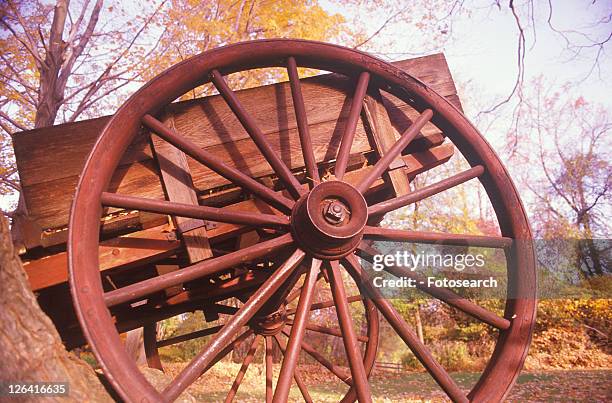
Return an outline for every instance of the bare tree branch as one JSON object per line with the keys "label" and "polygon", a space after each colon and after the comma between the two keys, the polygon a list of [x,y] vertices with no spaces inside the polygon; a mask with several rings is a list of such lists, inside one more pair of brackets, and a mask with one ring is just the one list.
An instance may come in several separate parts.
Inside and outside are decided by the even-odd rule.
{"label": "bare tree branch", "polygon": [[377,36],[396,18],[402,14],[407,10],[405,9],[400,9],[385,20],[379,27],[376,31],[367,38],[362,41],[358,44],[354,46],[353,45],[353,49],[358,49],[363,46],[369,42]]}
{"label": "bare tree branch", "polygon": [[16,121],[6,114],[5,112],[1,111],[0,112],[0,117],[4,119],[14,126],[23,131],[28,130],[30,130],[28,128]]}
{"label": "bare tree branch", "polygon": [[[148,26],[153,19],[165,4],[167,0],[164,0],[147,19],[136,33],[129,43],[127,47],[112,60],[101,74],[87,86],[85,86],[90,88],[82,98],[75,111],[69,119],[69,121],[75,121],[78,116],[89,106],[97,102],[100,98],[96,98],[95,102],[89,102],[92,96],[102,87],[105,82],[109,81],[109,76],[112,69],[121,59],[127,55],[136,41]],[[125,83],[116,87],[117,90],[125,85]],[[104,94],[107,95],[114,91],[110,91]],[[119,73],[117,77],[123,73]]]}
{"label": "bare tree branch", "polygon": [[36,61],[39,68],[43,66],[44,62],[41,58],[38,52],[30,44],[23,40],[13,28],[12,26],[7,23],[7,18],[1,18],[0,21],[11,33],[25,48],[32,56]]}
{"label": "bare tree branch", "polygon": [[[508,5],[514,18],[516,26],[518,30],[517,53],[517,73],[514,86],[509,94],[505,98],[486,110],[479,112],[477,117],[483,114],[487,114],[493,112],[503,105],[509,102],[515,94],[520,93],[520,87],[522,86],[524,79],[524,69],[526,45],[525,31],[514,5],[514,1],[510,0]],[[499,8],[501,3],[497,2]]]}
{"label": "bare tree branch", "polygon": [[73,67],[75,62],[82,52],[89,41],[98,21],[101,9],[103,4],[103,0],[97,0],[91,13],[89,21],[85,30],[81,36],[76,46],[71,47],[62,66],[61,72],[59,76],[60,85],[64,86],[72,72]]}

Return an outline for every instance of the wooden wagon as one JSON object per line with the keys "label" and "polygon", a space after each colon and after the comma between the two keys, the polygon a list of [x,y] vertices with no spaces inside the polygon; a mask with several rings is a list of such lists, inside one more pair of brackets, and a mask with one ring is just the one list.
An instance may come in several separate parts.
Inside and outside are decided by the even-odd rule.
{"label": "wooden wagon", "polygon": [[[53,320],[68,348],[89,343],[116,392],[125,400],[171,401],[241,342],[256,334],[242,368],[248,367],[262,338],[268,354],[274,341],[285,354],[274,391],[271,359],[266,358],[267,401],[286,401],[293,379],[307,402],[312,399],[299,375],[299,355],[307,353],[348,385],[344,401],[371,401],[368,377],[375,362],[380,312],[453,401],[490,401],[502,399],[519,373],[528,347],[535,312],[533,257],[529,240],[529,227],[514,186],[492,150],[464,117],[447,64],[440,54],[388,64],[360,52],[311,41],[271,40],[232,45],[199,55],[166,71],[137,92],[113,117],[105,117],[19,133],[13,139],[27,215],[16,218],[12,229],[32,288],[42,307]],[[358,259],[372,260],[372,239],[502,248],[507,253],[509,285],[520,298],[509,298],[503,318],[446,289],[422,287],[424,291],[490,325],[501,336],[481,380],[466,394],[452,379],[387,300],[372,286]],[[501,231],[498,237],[388,229],[378,226],[385,214],[475,178],[480,179],[496,211]],[[211,342],[164,391],[157,391],[149,384],[122,348],[120,333],[143,327],[148,365],[162,369],[157,348],[213,334]],[[290,80],[233,92],[224,77],[239,71],[275,66],[285,67]],[[155,323],[179,314],[201,310],[210,325],[190,334],[158,341]],[[444,163],[460,151],[472,168],[421,189],[410,189],[413,177]],[[322,332],[343,339],[349,371],[337,366],[303,339],[306,331]],[[338,326],[331,329],[308,322],[309,311],[335,307]],[[180,96],[205,83],[212,83],[220,94],[174,102]],[[349,305],[362,304],[362,333],[354,331]],[[328,283],[332,299],[313,303],[314,289]],[[332,72],[299,80],[297,66]],[[227,395],[232,400],[244,374],[242,369]],[[398,267],[386,268],[396,276],[411,275]],[[348,289],[360,289],[357,295],[347,296]]]}

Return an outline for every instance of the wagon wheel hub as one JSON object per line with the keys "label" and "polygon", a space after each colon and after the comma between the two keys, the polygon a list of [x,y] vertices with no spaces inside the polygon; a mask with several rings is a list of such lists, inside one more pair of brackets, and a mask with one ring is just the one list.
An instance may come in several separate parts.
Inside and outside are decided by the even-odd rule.
{"label": "wagon wheel hub", "polygon": [[279,334],[284,328],[287,323],[287,314],[286,305],[282,304],[277,310],[267,315],[255,316],[251,322],[250,326],[256,334],[260,334],[266,336],[273,336]]}
{"label": "wagon wheel hub", "polygon": [[363,231],[368,218],[366,201],[361,193],[351,185],[341,181],[327,181],[317,185],[308,193],[300,198],[293,208],[291,219],[291,227],[293,235],[302,248],[319,258],[326,259],[337,259],[351,253],[357,246],[361,240]]}

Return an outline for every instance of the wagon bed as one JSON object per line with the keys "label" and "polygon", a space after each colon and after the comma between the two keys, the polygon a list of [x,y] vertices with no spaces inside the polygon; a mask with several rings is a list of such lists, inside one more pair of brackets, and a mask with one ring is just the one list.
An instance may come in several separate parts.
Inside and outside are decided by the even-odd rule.
{"label": "wagon bed", "polygon": [[[67,254],[65,250],[68,221],[72,196],[85,161],[99,134],[111,116],[97,118],[18,133],[12,137],[27,215],[16,220],[13,230],[14,240],[20,249],[25,269],[33,291],[37,292],[42,307],[54,322],[68,345],[77,345],[83,342],[73,311],[67,284]],[[162,200],[169,194],[183,199],[173,200],[218,207],[234,206],[246,211],[270,212],[271,208],[258,200],[245,199],[241,190],[184,154],[143,132],[125,154],[110,184],[109,191]],[[191,263],[212,256],[211,247],[245,232],[244,226],[187,220],[178,225],[165,215],[128,210],[108,209],[101,222],[100,267],[102,271],[146,266],[172,256],[186,254]],[[234,163],[240,169],[266,183],[274,183],[277,179],[249,139],[247,133],[218,94],[174,103],[165,111],[165,122],[198,145]],[[358,181],[371,167],[368,162],[373,154],[383,153],[419,113],[390,94],[383,95],[377,91],[367,95],[351,152],[347,180]],[[331,74],[301,79],[305,103],[313,106],[307,111],[317,164],[332,167],[340,140],[340,133],[348,112],[350,85],[346,78]],[[266,112],[256,115],[258,123],[284,162],[295,172],[303,171],[304,163],[301,157],[295,115],[286,112],[293,108],[288,82],[269,85],[237,91],[237,95],[246,107]],[[453,146],[444,142],[444,136],[435,126],[428,124],[396,161],[394,171],[371,187],[371,194],[391,192],[402,194],[408,192],[410,179],[419,173],[445,162],[453,155]],[[396,62],[395,64],[429,85],[461,110],[459,99],[443,53]],[[141,323],[127,323],[124,330],[135,327]]]}
{"label": "wagon bed", "polygon": [[[36,291],[66,282],[67,272],[65,246],[69,213],[73,192],[86,159],[98,135],[111,117],[103,117],[18,133],[12,139],[28,216],[18,221],[13,231],[15,240],[20,249],[32,288]],[[204,148],[235,162],[236,166],[263,180],[275,181],[271,170],[248,140],[248,135],[219,95],[173,103],[166,118],[178,131]],[[150,213],[111,209],[102,221],[103,246],[100,251],[101,266],[105,269],[144,262],[175,253],[181,246],[169,229],[167,217]],[[346,79],[331,75],[302,79],[306,104],[315,106],[308,113],[317,161],[321,166],[333,164],[339,142],[339,133],[348,112]],[[350,175],[357,177],[368,170],[368,156],[389,146],[417,115],[415,110],[388,94],[383,97],[379,94],[369,94],[357,131],[351,154]],[[299,152],[293,152],[299,145],[295,116],[286,113],[293,106],[287,82],[237,91],[245,106],[267,111],[258,122],[283,160],[294,171],[300,171],[304,165]],[[154,145],[144,133],[127,151],[110,185],[111,191],[159,199],[164,199],[164,177],[160,174],[159,156],[154,153],[155,146],[161,146],[161,141],[154,139]],[[453,154],[453,145],[445,144],[443,134],[434,125],[427,125],[397,163],[398,175],[386,181],[396,192],[407,193],[410,177],[448,160]],[[268,208],[251,200],[238,201],[240,189],[228,186],[226,180],[187,157],[186,170],[191,178],[198,201],[202,205],[221,206],[237,203],[243,208],[258,210]],[[429,85],[461,110],[459,98],[443,54],[437,54],[395,63],[400,67]],[[206,223],[207,235],[211,243],[239,232],[237,226]],[[140,242],[138,253],[122,254],[122,244]],[[268,104],[258,104],[258,100],[266,100]]]}

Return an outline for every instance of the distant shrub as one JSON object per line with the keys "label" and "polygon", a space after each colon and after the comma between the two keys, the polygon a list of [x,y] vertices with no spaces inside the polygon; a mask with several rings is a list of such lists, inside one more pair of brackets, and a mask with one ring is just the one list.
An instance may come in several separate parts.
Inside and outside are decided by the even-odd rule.
{"label": "distant shrub", "polygon": [[412,352],[408,352],[401,356],[401,363],[404,369],[411,370],[419,370],[423,368],[420,362],[419,361]]}
{"label": "distant shrub", "polygon": [[470,369],[473,363],[466,344],[462,342],[446,342],[444,343],[440,343],[435,352],[436,357],[439,362],[446,370],[454,371]]}

